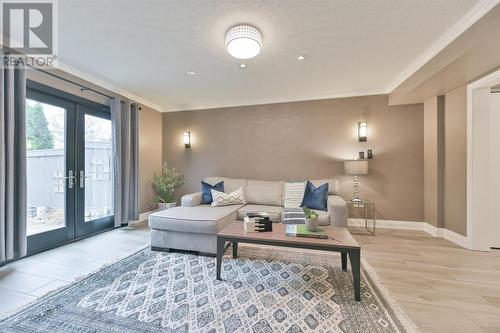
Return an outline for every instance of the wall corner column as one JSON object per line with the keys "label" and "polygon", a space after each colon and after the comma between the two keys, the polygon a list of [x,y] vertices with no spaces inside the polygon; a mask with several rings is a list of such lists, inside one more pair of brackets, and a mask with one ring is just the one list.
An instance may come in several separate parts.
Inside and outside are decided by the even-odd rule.
{"label": "wall corner column", "polygon": [[436,96],[424,102],[424,217],[426,222],[438,228],[444,227],[444,169],[445,129],[444,124],[445,96]]}

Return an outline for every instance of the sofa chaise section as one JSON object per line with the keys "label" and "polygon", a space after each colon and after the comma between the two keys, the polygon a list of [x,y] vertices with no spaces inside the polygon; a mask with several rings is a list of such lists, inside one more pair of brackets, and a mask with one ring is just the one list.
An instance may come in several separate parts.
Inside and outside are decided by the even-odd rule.
{"label": "sofa chaise section", "polygon": [[177,207],[156,212],[149,216],[149,223],[152,249],[159,250],[165,250],[172,249],[196,251],[204,253],[216,253],[216,233],[225,226],[237,218],[237,210],[243,206],[238,205],[219,207],[212,207],[208,205],[187,206]]}

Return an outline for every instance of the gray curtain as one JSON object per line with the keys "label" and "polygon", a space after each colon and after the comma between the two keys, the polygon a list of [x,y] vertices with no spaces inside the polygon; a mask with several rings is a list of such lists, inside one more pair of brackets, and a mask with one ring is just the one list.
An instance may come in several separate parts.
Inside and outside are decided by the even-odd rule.
{"label": "gray curtain", "polygon": [[25,101],[26,95],[26,69],[1,68],[0,81],[0,263],[25,256],[27,251],[26,221],[26,204],[27,200],[26,175]]}
{"label": "gray curtain", "polygon": [[138,104],[116,97],[111,104],[111,116],[113,127],[113,144],[114,166],[114,201],[115,227],[121,226],[139,218],[138,199]]}

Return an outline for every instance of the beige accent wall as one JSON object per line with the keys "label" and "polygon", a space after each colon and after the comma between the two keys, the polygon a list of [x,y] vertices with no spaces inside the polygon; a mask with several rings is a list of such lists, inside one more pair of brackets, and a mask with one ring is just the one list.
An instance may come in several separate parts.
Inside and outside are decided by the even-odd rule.
{"label": "beige accent wall", "polygon": [[424,103],[424,211],[425,221],[437,227],[451,230],[462,235],[466,235],[467,191],[467,90],[465,85],[444,95],[431,98]]}
{"label": "beige accent wall", "polygon": [[467,86],[463,86],[450,92],[445,95],[445,117],[444,134],[445,138],[444,189],[444,227],[462,235],[466,235],[467,201]]}
{"label": "beige accent wall", "polygon": [[[423,190],[423,104],[388,107],[388,95],[370,96],[287,103],[168,113],[163,114],[163,158],[171,166],[185,174],[187,182],[178,192],[178,196],[190,192],[199,191],[201,179],[207,176],[219,175],[235,177],[272,180],[281,179],[307,179],[335,177],[340,179],[340,188],[343,195],[350,196],[352,191],[352,178],[343,175],[343,161],[357,157],[358,152],[373,149],[374,159],[370,161],[370,175],[361,177],[361,196],[376,201],[378,218],[384,219],[422,221],[424,217]],[[359,143],[357,137],[357,125],[359,121],[368,121],[368,143]],[[193,140],[192,147],[188,149],[183,147],[182,136],[185,130],[191,130]]]}
{"label": "beige accent wall", "polygon": [[[154,195],[151,185],[151,180],[155,171],[160,169],[162,161],[162,113],[141,105],[142,110],[139,113],[139,208],[141,213],[154,209]],[[109,99],[94,93],[86,91],[81,91],[79,87],[75,86],[33,70],[28,70],[27,75],[28,79],[53,87],[80,97],[88,99],[101,104],[109,105]],[[112,93],[88,82],[58,70],[53,71],[59,75],[106,93],[112,95]]]}
{"label": "beige accent wall", "polygon": [[142,110],[139,113],[139,208],[141,213],[156,209],[155,198],[155,194],[152,188],[151,182],[154,175],[161,168],[162,162],[162,113],[141,105]]}

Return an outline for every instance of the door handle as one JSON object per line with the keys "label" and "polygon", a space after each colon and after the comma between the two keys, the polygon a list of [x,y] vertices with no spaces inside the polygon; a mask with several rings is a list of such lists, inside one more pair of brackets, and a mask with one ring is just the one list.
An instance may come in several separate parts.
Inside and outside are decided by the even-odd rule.
{"label": "door handle", "polygon": [[66,177],[64,178],[68,180],[68,188],[71,189],[72,189],[74,185],[74,181],[75,177],[73,173],[73,170],[69,170],[68,173],[68,177]]}
{"label": "door handle", "polygon": [[79,185],[80,183],[80,188],[84,188],[85,186],[85,179],[90,177],[86,176],[85,177],[85,172],[84,170],[80,170],[80,178]]}

